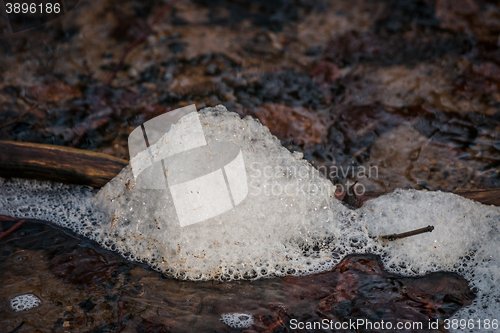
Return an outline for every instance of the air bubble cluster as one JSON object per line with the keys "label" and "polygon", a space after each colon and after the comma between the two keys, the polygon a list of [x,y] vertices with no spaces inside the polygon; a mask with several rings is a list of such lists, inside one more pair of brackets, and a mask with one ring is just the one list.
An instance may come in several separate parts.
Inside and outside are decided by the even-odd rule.
{"label": "air bubble cluster", "polygon": [[[399,190],[370,201],[356,211],[349,210],[334,198],[334,186],[297,153],[291,153],[258,121],[249,117],[243,119],[220,106],[200,111],[200,119],[207,142],[230,142],[240,146],[247,174],[249,193],[243,202],[231,210],[206,221],[180,228],[172,201],[165,191],[136,188],[132,170],[128,166],[97,193],[89,188],[23,180],[0,180],[0,214],[46,220],[71,229],[132,260],[146,263],[156,270],[180,279],[199,280],[220,280],[255,279],[289,275],[307,275],[331,269],[347,254],[368,252],[380,255],[387,269],[392,272],[412,276],[443,270],[461,273],[479,292],[472,305],[459,311],[453,318],[465,319],[500,318],[500,222],[500,208],[483,205],[449,193],[408,190]],[[434,226],[433,232],[389,242],[382,241],[379,236],[415,230],[430,225]],[[167,142],[170,135],[180,137],[173,125],[163,138]]]}
{"label": "air bubble cluster", "polygon": [[41,304],[41,302],[39,298],[32,294],[23,294],[25,295],[20,295],[15,297],[11,299],[11,308],[16,312],[28,310],[37,307]]}
{"label": "air bubble cluster", "polygon": [[248,328],[255,323],[252,316],[247,314],[237,313],[230,313],[228,314],[223,314],[221,317],[221,321],[227,325],[232,328]]}

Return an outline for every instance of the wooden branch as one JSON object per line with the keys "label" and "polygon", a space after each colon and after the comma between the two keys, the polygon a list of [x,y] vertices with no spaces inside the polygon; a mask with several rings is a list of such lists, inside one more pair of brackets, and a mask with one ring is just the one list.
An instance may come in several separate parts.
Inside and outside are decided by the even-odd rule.
{"label": "wooden branch", "polygon": [[128,161],[104,154],[78,149],[52,145],[6,141],[0,141],[0,177],[30,178],[34,179],[92,186],[98,188],[103,186],[120,172],[124,167],[128,165]]}

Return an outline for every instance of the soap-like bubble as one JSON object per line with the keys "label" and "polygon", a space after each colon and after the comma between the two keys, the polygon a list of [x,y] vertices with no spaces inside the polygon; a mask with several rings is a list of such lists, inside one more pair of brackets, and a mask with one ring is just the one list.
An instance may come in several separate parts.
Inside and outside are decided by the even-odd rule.
{"label": "soap-like bubble", "polygon": [[248,328],[255,323],[251,315],[239,313],[230,313],[228,314],[223,314],[221,317],[221,321],[232,328]]}
{"label": "soap-like bubble", "polygon": [[[137,188],[131,168],[127,167],[97,193],[84,187],[25,180],[0,180],[0,214],[46,220],[71,229],[90,238],[130,259],[149,264],[156,270],[180,279],[201,280],[216,279],[220,280],[253,279],[276,276],[310,274],[331,269],[348,253],[379,253],[387,269],[392,272],[412,276],[443,270],[461,273],[479,292],[472,305],[460,310],[453,318],[470,320],[500,318],[500,208],[483,205],[449,193],[408,190],[399,190],[369,201],[360,209],[351,211],[334,198],[334,186],[297,153],[290,153],[260,122],[249,117],[243,119],[219,106],[202,110],[199,115],[207,143],[228,142],[241,148],[248,182],[248,196],[233,209],[202,222],[181,227],[171,198],[166,191]],[[428,226],[434,225],[433,232],[389,242],[382,241],[378,236],[404,232]],[[161,138],[166,142],[173,137],[178,136],[184,117]]]}
{"label": "soap-like bubble", "polygon": [[25,295],[20,295],[13,298],[12,298],[10,303],[13,310],[17,312],[22,311],[28,310],[36,307],[40,305],[41,303],[40,299],[34,295],[32,294],[23,294]]}

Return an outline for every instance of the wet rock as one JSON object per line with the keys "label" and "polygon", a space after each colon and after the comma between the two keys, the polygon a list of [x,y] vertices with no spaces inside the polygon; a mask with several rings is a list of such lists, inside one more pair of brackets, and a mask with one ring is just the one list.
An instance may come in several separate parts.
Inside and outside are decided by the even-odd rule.
{"label": "wet rock", "polygon": [[354,318],[368,318],[373,321],[389,321],[394,322],[406,320],[422,322],[425,328],[429,320],[444,319],[450,316],[463,306],[471,303],[475,296],[469,288],[466,280],[453,273],[434,273],[418,278],[407,278],[388,273],[383,268],[376,255],[354,255],[346,257],[333,271],[308,277],[285,278],[288,292],[299,301],[311,297],[319,302],[311,305],[311,310],[315,311],[320,318],[324,317],[337,321],[342,321]]}
{"label": "wet rock", "polygon": [[146,32],[148,25],[144,18],[136,15],[136,13],[132,13],[128,14],[124,12],[120,9],[115,9],[114,14],[117,23],[113,29],[110,33],[111,37],[112,37],[121,42],[133,42]]}
{"label": "wet rock", "polygon": [[[308,11],[325,9],[326,5],[326,1],[311,1],[277,0],[265,1],[261,0],[255,1],[249,1],[245,0],[236,2],[224,0],[211,1],[203,0],[197,0],[196,2],[208,7],[210,11],[211,24],[226,25],[232,25],[246,19],[251,21],[253,25],[272,31],[277,32],[282,31],[284,27],[297,21],[300,16],[300,10]],[[221,11],[226,11],[228,15],[221,15]]]}
{"label": "wet rock", "polygon": [[[461,98],[467,100],[471,100],[473,99],[485,101],[492,94],[498,94],[500,91],[500,66],[497,65],[491,62],[487,62],[472,66],[464,71],[454,82],[454,92]],[[494,105],[500,102],[500,98],[492,96],[489,104]]]}
{"label": "wet rock", "polygon": [[143,319],[136,328],[136,333],[169,333],[173,332],[170,327],[167,326],[158,321],[158,318],[152,318],[148,319]]}
{"label": "wet rock", "polygon": [[296,106],[309,107],[315,109],[319,107],[323,97],[322,92],[310,77],[299,72],[291,70],[292,71],[281,71],[273,73],[265,73],[262,77],[256,84],[254,94],[260,98],[263,102],[280,103],[290,106]]}
{"label": "wet rock", "polygon": [[382,13],[375,22],[373,27],[375,32],[389,34],[403,33],[414,29],[425,30],[436,30],[439,26],[439,21],[436,17],[433,5],[433,0],[429,1],[423,0],[413,0],[405,1],[389,0]]}
{"label": "wet rock", "polygon": [[66,100],[82,97],[81,91],[75,87],[62,81],[56,81],[50,82],[41,83],[35,86],[31,87],[28,93],[31,97],[40,102],[50,102],[54,103],[68,101]]}
{"label": "wet rock", "polygon": [[143,70],[139,75],[138,81],[143,82],[150,82],[155,81],[159,78],[160,72],[160,70],[158,66],[154,64],[152,64]]}
{"label": "wet rock", "polygon": [[95,307],[96,305],[92,300],[92,298],[88,298],[90,299],[84,301],[80,303],[79,302],[79,306],[83,311],[85,313],[92,311]]}
{"label": "wet rock", "polygon": [[188,43],[177,42],[173,42],[168,45],[169,50],[175,55],[176,54],[184,53],[183,52],[185,51],[185,47],[187,44]]}
{"label": "wet rock", "polygon": [[405,37],[401,35],[397,35],[390,37],[375,34],[372,32],[366,32],[360,33],[353,31],[338,36],[332,39],[324,51],[324,58],[335,63],[340,67],[356,65],[359,63],[375,63],[384,66],[399,64],[413,65],[419,62],[435,59],[447,55],[462,54],[471,50],[472,45],[472,41],[464,36],[447,33],[434,34],[425,36],[420,35]]}
{"label": "wet rock", "polygon": [[451,0],[437,0],[435,5],[436,11],[436,16],[440,19],[442,28],[463,32],[469,34],[475,34],[481,40],[496,39],[500,26],[500,11],[498,7],[487,1],[480,1],[466,0],[456,3]]}
{"label": "wet rock", "polygon": [[113,255],[102,252],[98,252],[90,247],[77,248],[76,252],[59,254],[53,257],[50,263],[51,272],[58,277],[66,282],[86,286],[90,286],[106,280],[110,278],[114,272],[118,269],[120,260]]}
{"label": "wet rock", "polygon": [[323,142],[326,132],[326,126],[323,119],[309,109],[301,107],[290,107],[280,104],[273,104],[269,103],[255,109],[249,109],[243,112],[259,119],[263,125],[267,126],[273,134],[282,140],[286,141],[299,143],[307,145],[315,144]]}
{"label": "wet rock", "polygon": [[[377,177],[362,180],[366,186],[374,186],[376,190],[390,191],[397,187],[419,187],[437,190],[442,189],[453,190],[466,184],[474,178],[474,169],[478,167],[477,163],[459,160],[458,152],[448,145],[436,143],[423,136],[413,128],[402,125],[394,130],[380,136],[371,148],[371,155],[365,166],[377,168]],[[404,164],[406,170],[401,170]]]}
{"label": "wet rock", "polygon": [[250,331],[261,332],[283,332],[288,330],[289,324],[291,317],[287,311],[282,304],[270,303],[264,306],[271,311],[271,314],[263,314],[257,315],[255,319],[256,323],[249,328]]}
{"label": "wet rock", "polygon": [[340,76],[340,71],[338,67],[332,63],[327,61],[320,61],[312,68],[309,74],[315,84],[324,92],[324,96],[327,101],[331,101],[338,91],[338,86],[333,84],[338,80]]}
{"label": "wet rock", "polygon": [[329,127],[327,148],[332,157],[334,155],[338,165],[347,167],[348,165],[352,165],[352,159],[362,164],[369,155],[370,147],[375,141],[377,137],[399,125],[404,119],[404,117],[388,110],[380,105],[366,105],[366,106],[338,108],[332,116],[332,120]]}
{"label": "wet rock", "polygon": [[368,33],[348,32],[332,39],[323,53],[326,60],[336,63],[339,67],[343,67],[365,61],[375,59],[380,54],[385,51],[387,44],[386,40],[372,33]]}

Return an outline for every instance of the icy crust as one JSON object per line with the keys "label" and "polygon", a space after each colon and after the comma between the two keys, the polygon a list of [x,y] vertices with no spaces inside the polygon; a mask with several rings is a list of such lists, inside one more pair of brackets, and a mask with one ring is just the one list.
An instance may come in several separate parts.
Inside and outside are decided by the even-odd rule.
{"label": "icy crust", "polygon": [[[0,214],[43,219],[71,229],[130,259],[146,263],[157,270],[181,279],[206,280],[254,279],[278,275],[303,275],[331,269],[348,253],[378,253],[389,271],[405,275],[418,275],[441,270],[456,272],[468,279],[478,294],[473,304],[459,311],[453,319],[500,319],[500,208],[483,205],[449,193],[408,190],[399,190],[369,201],[358,211],[350,211],[333,198],[333,184],[321,177],[299,153],[292,154],[257,121],[250,118],[242,119],[220,107],[200,111],[204,131],[208,142],[217,140],[233,142],[241,148],[248,177],[249,195],[236,209],[200,223],[181,228],[165,191],[136,189],[130,167],[126,168],[97,194],[86,187],[20,180],[0,181]],[[382,242],[378,236],[414,230],[429,225],[436,227],[433,232],[390,242]],[[167,135],[176,131],[175,125]]]}

